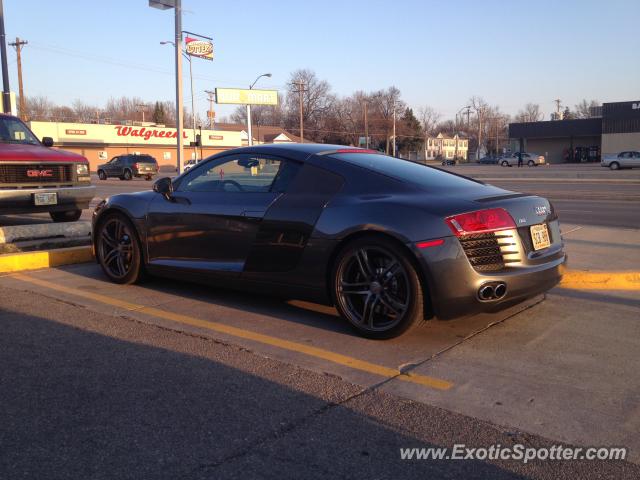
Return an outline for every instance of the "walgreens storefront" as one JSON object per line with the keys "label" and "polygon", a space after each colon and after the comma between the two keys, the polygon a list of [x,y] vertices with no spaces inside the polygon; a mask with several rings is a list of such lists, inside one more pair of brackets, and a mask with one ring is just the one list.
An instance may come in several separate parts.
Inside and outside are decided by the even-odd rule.
{"label": "walgreens storefront", "polygon": [[[28,124],[38,138],[47,137],[53,138],[55,147],[75,152],[88,158],[91,170],[95,171],[97,166],[118,155],[125,154],[149,154],[156,158],[161,168],[170,169],[176,166],[176,144],[177,130],[173,128],[159,127],[152,124],[144,125],[112,125],[33,121]],[[201,135],[201,147],[190,146],[191,142],[195,142],[194,131],[186,128],[183,132],[184,142],[184,159],[203,158],[225,150],[242,146],[247,144],[245,132],[197,129],[195,133]]]}

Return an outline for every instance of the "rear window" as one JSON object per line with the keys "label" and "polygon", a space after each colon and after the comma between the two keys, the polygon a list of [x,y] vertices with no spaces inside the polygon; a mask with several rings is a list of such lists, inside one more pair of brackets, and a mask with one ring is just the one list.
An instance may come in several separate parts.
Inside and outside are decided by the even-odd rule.
{"label": "rear window", "polygon": [[133,162],[150,163],[157,163],[156,159],[155,158],[150,156],[140,155],[141,156],[136,156],[132,157]]}
{"label": "rear window", "polygon": [[363,153],[340,153],[331,156],[333,157],[363,167],[367,168],[385,175],[411,183],[417,184],[430,190],[437,189],[458,189],[480,184],[479,182],[459,176],[431,167],[421,164],[384,155]]}

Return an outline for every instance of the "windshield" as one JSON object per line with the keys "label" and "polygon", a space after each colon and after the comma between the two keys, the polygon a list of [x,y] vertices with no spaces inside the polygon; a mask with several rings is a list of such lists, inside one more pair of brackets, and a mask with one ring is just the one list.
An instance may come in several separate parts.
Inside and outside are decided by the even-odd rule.
{"label": "windshield", "polygon": [[39,141],[27,127],[19,119],[8,117],[0,117],[0,143],[12,143],[25,144],[40,145]]}

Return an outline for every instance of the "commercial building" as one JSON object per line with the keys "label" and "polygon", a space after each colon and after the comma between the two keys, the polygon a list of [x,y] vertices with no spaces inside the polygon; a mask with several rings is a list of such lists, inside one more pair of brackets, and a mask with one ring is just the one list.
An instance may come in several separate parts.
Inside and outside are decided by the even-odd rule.
{"label": "commercial building", "polygon": [[[33,121],[28,124],[38,138],[47,137],[53,138],[55,147],[75,152],[83,155],[89,160],[91,170],[95,171],[97,166],[118,155],[125,154],[149,154],[156,158],[158,165],[173,168],[176,164],[176,129],[148,123],[138,123],[130,125],[97,124]],[[214,130],[196,129],[196,135],[200,135],[201,147],[189,146],[195,141],[193,129],[183,129],[185,159],[204,158],[222,151],[248,145],[248,137],[245,126],[237,125],[233,128],[227,123],[224,128],[218,128]],[[278,127],[262,127],[262,133],[253,132],[254,143],[272,143],[297,142],[297,137]]]}
{"label": "commercial building", "polygon": [[513,123],[509,125],[510,147],[512,151],[521,150],[545,155],[547,162],[551,163],[599,161],[602,155],[615,154],[627,150],[640,150],[640,101],[604,103],[601,108],[594,109],[593,118],[566,120],[557,120],[537,122]]}
{"label": "commercial building", "polygon": [[468,154],[468,139],[462,137],[457,134],[451,136],[441,133],[434,137],[430,137],[426,138],[425,153],[426,160],[443,159],[452,159],[456,158],[466,161]]}

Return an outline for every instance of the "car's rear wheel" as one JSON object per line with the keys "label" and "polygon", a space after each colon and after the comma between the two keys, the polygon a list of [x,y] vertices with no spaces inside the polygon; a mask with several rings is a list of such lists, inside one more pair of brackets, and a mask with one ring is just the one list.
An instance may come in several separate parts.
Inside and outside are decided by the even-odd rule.
{"label": "car's rear wheel", "polygon": [[533,160],[529,160],[527,164],[530,168],[531,167],[535,166],[535,162]]}
{"label": "car's rear wheel", "polygon": [[502,161],[501,164],[502,167],[508,167],[509,165],[509,163],[505,160],[506,161]]}
{"label": "car's rear wheel", "polygon": [[131,180],[132,178],[132,173],[130,170],[126,169],[123,173],[123,179],[127,181]]}
{"label": "car's rear wheel", "polygon": [[54,222],[72,222],[76,221],[81,217],[82,211],[80,210],[69,210],[71,211],[53,212],[49,212],[50,216]]}
{"label": "car's rear wheel", "polygon": [[610,169],[613,170],[619,170],[620,168],[620,164],[617,162],[612,162],[610,165]]}
{"label": "car's rear wheel", "polygon": [[98,178],[101,180],[105,180],[107,179],[107,175],[106,174],[103,170],[99,170],[98,173]]}
{"label": "car's rear wheel", "polygon": [[143,274],[143,265],[140,244],[132,224],[123,214],[111,214],[98,225],[96,236],[96,252],[99,264],[104,272],[111,281],[122,284],[130,284],[135,283],[141,279]]}
{"label": "car's rear wheel", "polygon": [[423,299],[422,288],[419,277],[414,266],[405,253],[390,240],[376,237],[364,237],[349,244],[339,253],[335,263],[333,279],[333,293],[336,306],[341,315],[363,336],[376,339],[392,338],[402,334],[423,319]]}

